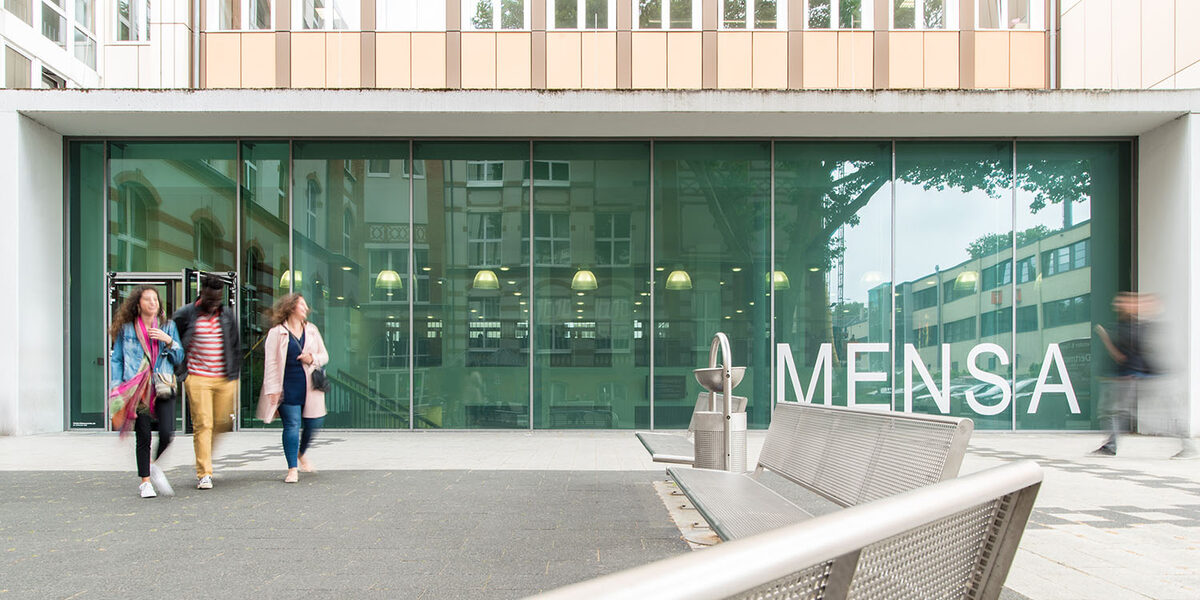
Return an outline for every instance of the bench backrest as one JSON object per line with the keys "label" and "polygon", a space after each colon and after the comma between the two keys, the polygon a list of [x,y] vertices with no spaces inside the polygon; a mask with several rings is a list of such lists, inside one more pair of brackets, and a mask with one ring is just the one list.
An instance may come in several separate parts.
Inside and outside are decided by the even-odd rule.
{"label": "bench backrest", "polygon": [[929,599],[995,600],[999,597],[1042,480],[1042,471],[1033,461],[1022,461],[934,484],[753,536],[563,588],[536,597],[544,600],[641,599],[683,600],[785,598],[801,600],[860,598],[868,600]]}
{"label": "bench backrest", "polygon": [[776,405],[758,464],[843,506],[852,506],[957,476],[973,427],[970,419],[801,403],[781,402]]}

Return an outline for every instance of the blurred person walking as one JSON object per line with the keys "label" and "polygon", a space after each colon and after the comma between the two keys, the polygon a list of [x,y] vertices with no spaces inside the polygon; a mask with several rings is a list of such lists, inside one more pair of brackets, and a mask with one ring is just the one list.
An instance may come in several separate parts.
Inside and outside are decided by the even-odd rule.
{"label": "blurred person walking", "polygon": [[324,395],[327,385],[322,368],[328,363],[328,354],[318,328],[307,320],[309,309],[305,300],[300,294],[288,294],[278,300],[270,312],[271,326],[264,345],[265,355],[263,383],[257,413],[260,419],[270,423],[277,411],[283,422],[282,443],[288,470],[283,482],[297,483],[299,471],[313,472],[313,465],[306,457],[306,453],[317,431],[321,428],[326,411]]}
{"label": "blurred person walking", "polygon": [[184,353],[175,324],[167,319],[157,291],[153,286],[139,286],[124,300],[114,315],[109,331],[113,344],[110,360],[111,383],[110,388],[110,405],[114,428],[126,435],[131,424],[136,436],[135,454],[140,482],[139,493],[142,498],[153,498],[159,493],[173,496],[173,491],[164,473],[151,459],[150,451],[152,431],[158,429],[158,444],[153,458],[157,461],[170,444],[174,434],[174,407],[176,388],[176,365],[182,364]]}
{"label": "blurred person walking", "polygon": [[1145,343],[1148,330],[1140,315],[1141,304],[1137,295],[1131,292],[1120,292],[1113,298],[1112,307],[1118,318],[1117,325],[1112,333],[1097,323],[1095,331],[1115,364],[1113,375],[1106,380],[1104,401],[1101,407],[1101,416],[1108,421],[1108,439],[1090,454],[1097,456],[1116,456],[1119,434],[1128,431],[1136,404],[1139,381],[1154,374],[1148,359]]}
{"label": "blurred person walking", "polygon": [[224,283],[215,276],[205,275],[202,280],[198,301],[178,310],[173,317],[187,352],[187,370],[185,383],[192,426],[198,489],[212,489],[212,454],[217,435],[232,429],[234,405],[242,359],[238,326],[233,311],[224,307]]}

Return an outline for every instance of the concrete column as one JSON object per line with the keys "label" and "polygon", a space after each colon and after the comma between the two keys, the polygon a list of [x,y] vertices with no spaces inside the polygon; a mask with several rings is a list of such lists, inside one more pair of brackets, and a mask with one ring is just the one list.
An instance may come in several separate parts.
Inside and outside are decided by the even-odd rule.
{"label": "concrete column", "polygon": [[0,251],[5,258],[0,273],[8,292],[0,296],[0,326],[9,342],[0,346],[0,361],[8,375],[5,385],[0,387],[0,434],[24,434],[59,431],[64,429],[65,387],[66,375],[64,362],[66,341],[64,326],[65,303],[63,159],[64,153],[61,135],[14,111],[2,111],[0,117],[0,196],[4,200],[5,219],[0,224]]}
{"label": "concrete column", "polygon": [[1200,373],[1200,238],[1200,138],[1200,113],[1191,113],[1140,136],[1138,144],[1138,172],[1135,243],[1137,259],[1136,279],[1139,291],[1157,294],[1162,300],[1163,316],[1155,331],[1154,355],[1166,373],[1166,379],[1154,395],[1139,397],[1139,430],[1146,433],[1175,433],[1184,425],[1193,437],[1200,429],[1200,393],[1193,388]]}

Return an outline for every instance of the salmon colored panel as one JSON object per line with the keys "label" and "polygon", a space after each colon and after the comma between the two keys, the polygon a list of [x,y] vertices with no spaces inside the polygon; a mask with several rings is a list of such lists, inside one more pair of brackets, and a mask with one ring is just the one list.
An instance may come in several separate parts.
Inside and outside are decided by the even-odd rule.
{"label": "salmon colored panel", "polygon": [[433,88],[438,89],[446,87],[446,35],[442,33],[411,33],[411,85],[415,88]]}
{"label": "salmon colored panel", "polygon": [[666,32],[656,32],[634,31],[632,35],[632,87],[636,89],[661,89],[667,86],[667,43]]}
{"label": "salmon colored panel", "polygon": [[1176,5],[1175,27],[1176,53],[1175,61],[1176,69],[1180,69],[1181,74],[1191,66],[1200,61],[1200,34],[1197,30],[1200,26],[1200,2],[1193,0],[1177,0]]}
{"label": "salmon colored panel", "polygon": [[411,56],[411,34],[407,33],[381,32],[375,35],[376,45],[376,86],[380,88],[408,88],[412,86]]}
{"label": "salmon colored panel", "polygon": [[496,34],[489,32],[463,32],[461,36],[461,80],[463,88],[496,88]]}
{"label": "salmon colored panel", "polygon": [[498,88],[519,89],[527,89],[531,87],[531,44],[532,40],[530,32],[504,32],[497,34],[497,65],[496,82]]}
{"label": "salmon colored panel", "polygon": [[1085,14],[1085,6],[1076,6],[1073,10],[1064,13],[1061,22],[1061,33],[1059,37],[1061,50],[1060,61],[1061,66],[1060,73],[1061,87],[1065,89],[1078,89],[1084,87],[1085,80],[1084,75],[1086,68],[1086,37],[1084,32]]}
{"label": "salmon colored panel", "polygon": [[1010,87],[1015,88],[1042,89],[1046,87],[1045,83],[1047,60],[1045,55],[1046,33],[1036,31],[1034,32],[1010,32]]}
{"label": "salmon colored panel", "polygon": [[889,35],[889,87],[899,89],[916,89],[924,87],[924,33],[919,31],[894,32]]}
{"label": "salmon colored panel", "polygon": [[582,54],[580,32],[549,32],[546,36],[546,49],[547,89],[579,89],[582,85],[581,68]]}
{"label": "salmon colored panel", "polygon": [[1008,88],[1010,84],[1009,75],[1009,31],[980,31],[975,34],[976,45],[975,50],[975,83],[977,88],[988,89]]}
{"label": "salmon colored panel", "polygon": [[753,84],[752,70],[753,60],[753,35],[749,32],[721,31],[717,33],[717,84],[720,89],[750,89]]}
{"label": "salmon colored panel", "polygon": [[769,32],[765,31],[753,33],[753,87],[759,89],[785,89],[787,85],[788,61],[788,50],[787,32]]}
{"label": "salmon colored panel", "polygon": [[206,38],[206,48],[205,65],[206,87],[211,88],[234,88],[241,87],[241,33],[207,33]]}
{"label": "salmon colored panel", "polygon": [[582,34],[582,87],[592,89],[616,89],[617,55],[617,36],[615,32],[590,32]]}
{"label": "salmon colored panel", "polygon": [[838,49],[837,32],[829,31],[811,31],[804,32],[803,43],[803,87],[813,89],[832,89],[838,86],[837,68],[838,60]]}
{"label": "salmon colored panel", "polygon": [[864,89],[873,87],[873,34],[864,32],[840,31],[838,35],[838,88]]}
{"label": "salmon colored panel", "polygon": [[[924,88],[959,88],[959,35],[957,31],[924,32]],[[1034,33],[1040,40],[1042,33]]]}
{"label": "salmon colored panel", "polygon": [[275,87],[276,73],[276,41],[274,32],[265,32],[261,33],[241,33],[241,86],[247,88],[270,88]]}
{"label": "salmon colored panel", "polygon": [[327,33],[326,44],[326,65],[327,69],[326,84],[328,88],[358,88],[361,84],[361,34],[356,32]]}
{"label": "salmon colored panel", "polygon": [[[1198,0],[1186,0],[1186,2],[1175,2],[1168,0],[1147,1],[1142,2],[1141,34],[1142,54],[1141,72],[1142,70],[1141,87],[1149,87],[1175,74],[1177,70],[1185,66],[1175,64],[1176,52],[1176,24],[1175,5],[1190,2],[1194,3]],[[1197,23],[1191,22],[1188,38],[1197,36]],[[1114,6],[1122,1],[1114,0]]]}
{"label": "salmon colored panel", "polygon": [[698,32],[668,32],[667,37],[667,87],[674,89],[700,89],[702,82],[702,34]]}
{"label": "salmon colored panel", "polygon": [[291,85],[296,88],[325,87],[326,65],[326,34],[322,32],[295,32],[290,35],[291,51]]}

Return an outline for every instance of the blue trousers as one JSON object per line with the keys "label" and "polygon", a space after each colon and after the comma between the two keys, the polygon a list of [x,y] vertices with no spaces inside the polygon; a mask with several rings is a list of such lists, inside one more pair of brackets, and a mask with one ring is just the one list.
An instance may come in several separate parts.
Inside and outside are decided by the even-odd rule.
{"label": "blue trousers", "polygon": [[289,469],[298,467],[298,456],[305,453],[313,437],[323,424],[324,417],[314,418],[302,418],[303,406],[280,404],[279,411],[283,425],[282,441],[286,460]]}

